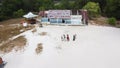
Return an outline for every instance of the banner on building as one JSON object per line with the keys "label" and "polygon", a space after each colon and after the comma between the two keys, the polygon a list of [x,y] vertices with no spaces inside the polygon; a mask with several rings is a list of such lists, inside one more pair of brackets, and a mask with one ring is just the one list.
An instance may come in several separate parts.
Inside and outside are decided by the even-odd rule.
{"label": "banner on building", "polygon": [[70,10],[49,10],[48,14],[48,18],[70,18]]}

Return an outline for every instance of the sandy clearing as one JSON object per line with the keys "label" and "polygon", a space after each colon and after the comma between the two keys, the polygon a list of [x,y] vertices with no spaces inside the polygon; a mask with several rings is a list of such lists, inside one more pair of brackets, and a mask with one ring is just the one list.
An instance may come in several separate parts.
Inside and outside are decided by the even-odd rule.
{"label": "sandy clearing", "polygon": [[[8,62],[5,68],[120,68],[120,54],[120,42],[120,29],[112,27],[98,26],[88,25],[90,26],[45,26],[42,28],[37,27],[35,28],[37,31],[33,33],[31,30],[23,33],[23,34],[27,40],[27,43],[24,52],[11,52],[3,56],[3,59],[7,62]],[[76,41],[72,42],[74,41],[70,40],[70,42],[65,41],[63,43],[60,38],[62,34],[69,34],[71,39],[72,37],[73,34],[77,34],[77,38]],[[36,54],[35,49],[39,43],[42,43],[43,45],[43,51],[38,55]],[[43,36],[42,36],[38,34],[42,32],[47,32],[47,34]]]}

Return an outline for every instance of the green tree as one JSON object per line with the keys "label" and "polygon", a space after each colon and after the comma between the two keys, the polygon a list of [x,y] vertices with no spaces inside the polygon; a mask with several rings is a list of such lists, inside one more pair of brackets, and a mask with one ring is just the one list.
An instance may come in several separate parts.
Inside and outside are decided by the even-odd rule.
{"label": "green tree", "polygon": [[25,14],[23,9],[20,9],[16,11],[13,13],[14,18],[15,17],[16,18],[17,17],[21,17]]}
{"label": "green tree", "polygon": [[79,9],[83,6],[80,5],[82,4],[81,1],[83,0],[75,0],[74,10],[75,9]]}
{"label": "green tree", "polygon": [[88,2],[83,8],[83,9],[87,9],[88,11],[89,17],[91,18],[98,17],[100,14],[101,13],[100,8],[98,3],[92,2]]}
{"label": "green tree", "polygon": [[120,19],[120,0],[107,0],[107,5],[105,9],[105,13],[106,13],[108,17],[114,17],[118,19]]}
{"label": "green tree", "polygon": [[61,3],[56,3],[58,4],[54,4],[54,9],[61,9],[62,7]]}
{"label": "green tree", "polygon": [[42,6],[38,9],[41,11],[44,11],[45,9],[46,8]]}
{"label": "green tree", "polygon": [[39,9],[41,8],[45,8],[43,9],[45,10],[53,9],[54,8],[54,4],[53,0],[39,0],[39,2],[40,6],[39,4]]}
{"label": "green tree", "polygon": [[88,0],[75,0],[75,4],[74,8],[77,9],[82,9],[82,7],[86,5],[88,1],[89,3],[89,0]]}
{"label": "green tree", "polygon": [[107,3],[107,0],[89,0],[93,2],[99,3],[99,5],[102,13],[103,12],[104,14],[105,11],[104,10]]}
{"label": "green tree", "polygon": [[25,12],[31,11],[35,11],[37,9],[35,7],[37,6],[35,6],[37,2],[36,0],[22,0],[22,4],[24,5],[20,5],[24,7],[22,8],[27,11]]}
{"label": "green tree", "polygon": [[22,4],[20,0],[3,0],[2,3],[1,10],[1,14],[5,16],[9,16],[8,17],[10,16],[11,17],[14,11],[18,10],[19,9],[20,9]]}
{"label": "green tree", "polygon": [[71,10],[75,8],[75,2],[70,2],[69,5],[69,7]]}
{"label": "green tree", "polygon": [[61,9],[71,9],[69,8],[69,4],[70,4],[68,0],[61,0],[60,4],[61,2]]}

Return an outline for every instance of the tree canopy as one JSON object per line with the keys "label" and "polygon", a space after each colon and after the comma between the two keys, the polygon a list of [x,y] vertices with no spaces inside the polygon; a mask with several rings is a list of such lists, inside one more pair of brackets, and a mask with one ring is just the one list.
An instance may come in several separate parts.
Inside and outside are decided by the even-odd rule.
{"label": "tree canopy", "polygon": [[[81,9],[89,2],[94,2],[98,4],[100,8],[100,10],[104,16],[113,17],[118,18],[116,19],[120,19],[120,0],[1,0],[0,3],[0,21],[6,19],[14,17],[15,14],[18,14],[15,12],[18,12],[18,10],[23,10],[24,12],[25,13],[30,11],[37,12],[41,10],[57,9],[62,9],[77,10]],[[92,6],[91,4],[90,8]],[[20,15],[19,15],[17,16],[22,16]]]}
{"label": "tree canopy", "polygon": [[101,13],[100,8],[98,3],[92,2],[88,2],[83,8],[83,9],[87,9],[88,11],[89,17],[92,17],[90,18],[94,17],[98,17],[100,14]]}

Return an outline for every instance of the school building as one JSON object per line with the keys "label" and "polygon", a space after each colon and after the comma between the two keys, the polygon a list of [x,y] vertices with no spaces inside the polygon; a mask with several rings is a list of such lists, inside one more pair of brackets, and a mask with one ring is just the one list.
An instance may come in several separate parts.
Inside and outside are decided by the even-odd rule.
{"label": "school building", "polygon": [[38,14],[43,18],[41,18],[41,22],[43,23],[52,24],[62,24],[75,25],[84,25],[88,24],[88,20],[87,11],[85,10],[79,10],[78,12],[78,10],[75,12],[74,12],[71,10],[49,10],[47,11],[42,11]]}

